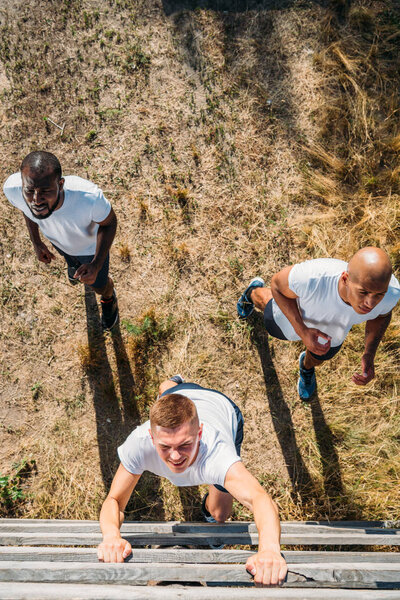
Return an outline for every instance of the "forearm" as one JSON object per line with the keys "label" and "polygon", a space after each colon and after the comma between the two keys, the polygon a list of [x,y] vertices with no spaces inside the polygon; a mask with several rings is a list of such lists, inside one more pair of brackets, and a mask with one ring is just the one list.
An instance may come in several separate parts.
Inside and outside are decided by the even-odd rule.
{"label": "forearm", "polygon": [[252,509],[256,526],[259,533],[259,552],[266,551],[271,551],[280,552],[280,533],[281,533],[279,516],[277,506],[270,496],[264,492],[258,494],[253,500],[252,505]]}
{"label": "forearm", "polygon": [[120,537],[120,527],[123,520],[123,513],[120,509],[118,501],[112,497],[108,496],[103,504],[100,515],[100,525],[103,536],[104,539],[112,537]]}
{"label": "forearm", "polygon": [[97,237],[96,251],[92,263],[95,264],[100,270],[110,249],[114,239],[116,231],[116,221],[106,226],[100,226],[98,230]]}
{"label": "forearm", "polygon": [[301,338],[307,327],[302,318],[298,306],[296,298],[289,298],[280,292],[276,284],[272,280],[271,285],[271,291],[274,299],[284,315],[285,315],[293,327],[297,335]]}
{"label": "forearm", "polygon": [[389,314],[375,319],[371,321],[366,321],[365,334],[365,347],[364,354],[375,356],[377,349],[382,338],[391,320],[391,312]]}
{"label": "forearm", "polygon": [[39,228],[37,224],[31,220],[25,215],[24,214],[25,221],[29,234],[31,240],[34,245],[36,245],[41,244],[42,240],[41,240],[39,232]]}

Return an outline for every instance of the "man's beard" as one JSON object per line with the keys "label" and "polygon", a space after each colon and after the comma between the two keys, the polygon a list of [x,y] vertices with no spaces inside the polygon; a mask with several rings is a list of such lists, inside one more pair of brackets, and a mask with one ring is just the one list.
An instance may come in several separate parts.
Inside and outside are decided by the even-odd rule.
{"label": "man's beard", "polygon": [[56,201],[53,207],[51,208],[50,209],[47,205],[48,211],[48,213],[44,215],[38,214],[40,215],[36,215],[33,211],[31,207],[25,199],[24,198],[25,202],[34,218],[40,220],[44,220],[50,217],[52,214],[56,209],[58,205],[60,200],[61,190],[59,190],[58,193]]}

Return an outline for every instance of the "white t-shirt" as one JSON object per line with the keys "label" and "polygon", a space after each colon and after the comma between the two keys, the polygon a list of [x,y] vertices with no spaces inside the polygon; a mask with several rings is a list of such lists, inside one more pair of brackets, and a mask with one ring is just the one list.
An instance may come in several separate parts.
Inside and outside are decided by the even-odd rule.
{"label": "white t-shirt", "polygon": [[220,393],[205,389],[188,389],[180,388],[179,393],[191,399],[195,404],[198,414],[200,423],[203,423],[203,431],[198,454],[194,463],[181,473],[173,473],[158,455],[149,433],[150,420],[135,429],[118,449],[118,454],[123,466],[132,474],[140,474],[147,470],[155,474],[166,478],[177,486],[191,486],[203,484],[218,484],[223,486],[226,474],[231,465],[241,460],[236,451],[234,442],[237,430],[237,418],[233,407],[227,399]]}
{"label": "white t-shirt", "polygon": [[[300,313],[306,326],[318,329],[331,337],[331,347],[339,346],[344,340],[353,325],[374,319],[380,315],[388,314],[400,299],[400,286],[398,280],[392,275],[387,292],[381,301],[368,314],[359,314],[341,299],[338,287],[341,274],[347,270],[348,263],[337,259],[325,258],[306,261],[293,266],[289,274],[289,288],[298,296],[297,301]],[[300,340],[291,324],[274,300],[272,307],[275,321],[288,340]]]}
{"label": "white t-shirt", "polygon": [[5,195],[11,204],[22,211],[28,218],[39,226],[40,230],[47,239],[60,249],[73,256],[79,256],[94,255],[96,250],[97,232],[99,227],[98,223],[106,219],[111,210],[111,206],[104,196],[102,191],[96,184],[77,176],[66,176],[64,187],[64,201],[61,207],[57,209],[46,219],[36,219],[30,211],[22,196],[22,188],[21,173],[19,172],[10,176],[5,183],[3,189]]}

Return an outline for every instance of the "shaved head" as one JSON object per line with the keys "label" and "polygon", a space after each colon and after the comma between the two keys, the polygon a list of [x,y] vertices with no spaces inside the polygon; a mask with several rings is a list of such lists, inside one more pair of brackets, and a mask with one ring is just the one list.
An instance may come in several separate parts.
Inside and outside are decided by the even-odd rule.
{"label": "shaved head", "polygon": [[380,284],[384,285],[389,283],[392,273],[392,266],[389,258],[386,252],[379,248],[375,247],[365,247],[356,252],[350,260],[348,264],[348,272],[351,282]]}
{"label": "shaved head", "polygon": [[21,172],[25,171],[34,173],[36,177],[41,177],[48,173],[52,173],[60,179],[62,175],[61,164],[54,154],[44,151],[33,151],[24,158],[21,165]]}

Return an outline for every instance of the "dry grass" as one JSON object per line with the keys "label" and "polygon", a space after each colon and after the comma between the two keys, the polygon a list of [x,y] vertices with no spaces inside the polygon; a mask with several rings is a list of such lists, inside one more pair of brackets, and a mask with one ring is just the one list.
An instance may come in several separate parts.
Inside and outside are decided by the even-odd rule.
{"label": "dry grass", "polygon": [[[49,2],[36,0],[27,7],[21,2],[3,4],[0,14],[0,136],[2,140],[0,171],[2,180],[18,169],[21,158],[33,148],[46,148],[59,156],[65,171],[95,180],[112,201],[119,218],[119,230],[112,251],[111,269],[119,297],[122,325],[114,334],[101,335],[96,303],[81,287],[69,287],[61,258],[48,267],[37,263],[21,218],[2,197],[0,307],[0,339],[3,347],[0,446],[0,469],[7,473],[21,458],[36,459],[37,473],[30,481],[31,497],[23,507],[25,516],[95,518],[117,464],[116,449],[134,426],[146,417],[160,380],[176,372],[209,387],[220,388],[240,405],[246,420],[243,460],[279,502],[283,518],[399,518],[399,317],[397,313],[377,356],[377,378],[365,390],[350,383],[351,374],[358,368],[363,341],[362,327],[351,333],[342,352],[318,374],[318,397],[309,405],[301,404],[295,392],[298,346],[265,339],[257,319],[247,324],[238,322],[234,305],[246,281],[258,273],[267,279],[279,268],[301,259],[323,256],[345,258],[363,244],[377,244],[387,249],[398,271],[400,264],[399,225],[399,189],[398,32],[400,13],[395,3],[354,2],[347,16],[312,3],[271,10],[267,2],[250,11],[201,9],[184,10],[176,0],[176,10],[166,16],[161,1],[65,0],[49,11]],[[146,474],[128,506],[131,518],[197,518],[202,490],[177,490]],[[249,514],[235,503],[235,518],[249,518]],[[63,133],[43,117],[65,126]]]}

